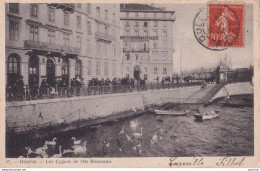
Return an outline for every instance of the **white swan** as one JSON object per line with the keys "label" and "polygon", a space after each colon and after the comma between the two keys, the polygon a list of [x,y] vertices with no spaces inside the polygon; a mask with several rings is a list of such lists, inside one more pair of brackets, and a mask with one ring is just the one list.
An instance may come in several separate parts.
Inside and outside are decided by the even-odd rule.
{"label": "white swan", "polygon": [[119,133],[119,135],[125,134],[124,133],[124,125],[122,129]]}
{"label": "white swan", "polygon": [[26,153],[27,158],[40,158],[44,157],[40,154],[33,152],[30,147],[25,147],[26,151],[27,149],[27,155]]}
{"label": "white swan", "polygon": [[85,140],[81,146],[80,145],[74,146],[74,151],[72,151],[76,154],[79,154],[86,153],[87,149],[86,146],[86,142]]}
{"label": "white swan", "polygon": [[36,153],[41,155],[45,158],[49,157],[48,156],[46,152],[46,151],[48,148],[49,147],[45,144],[44,143],[43,147],[40,147],[35,150],[35,154]]}
{"label": "white swan", "polygon": [[77,140],[75,139],[77,138],[73,137],[70,139],[73,140],[74,145],[78,145],[81,144],[81,140]]}
{"label": "white swan", "polygon": [[134,138],[141,138],[143,135],[142,130],[142,126],[141,128],[141,132],[139,133],[136,132],[133,134]]}
{"label": "white swan", "polygon": [[135,128],[138,127],[139,123],[137,119],[134,121],[130,121],[129,123],[131,128]]}
{"label": "white swan", "polygon": [[59,154],[55,154],[50,158],[61,158],[62,157],[61,146],[60,144],[59,149]]}
{"label": "white swan", "polygon": [[52,141],[45,141],[45,145],[55,146],[56,144],[57,138],[55,136],[55,139],[54,137]]}
{"label": "white swan", "polygon": [[151,145],[155,144],[158,140],[157,132],[155,132],[151,140]]}

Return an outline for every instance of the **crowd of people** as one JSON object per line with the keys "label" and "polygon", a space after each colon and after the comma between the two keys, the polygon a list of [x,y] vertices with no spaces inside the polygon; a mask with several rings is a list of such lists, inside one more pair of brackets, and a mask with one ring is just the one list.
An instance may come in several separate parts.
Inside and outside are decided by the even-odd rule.
{"label": "crowd of people", "polygon": [[[47,97],[51,98],[58,97],[70,96],[89,95],[102,94],[119,93],[137,91],[147,91],[146,79],[137,79],[125,77],[121,78],[114,78],[110,80],[109,78],[103,79],[93,78],[87,82],[89,83],[84,85],[84,80],[78,76],[70,80],[65,77],[43,77],[40,82],[35,78],[29,79],[29,85],[25,86],[23,81],[23,77],[21,76],[11,81],[8,81],[6,93],[7,95],[7,101],[27,100],[43,98]],[[167,76],[160,79],[158,76],[155,80],[154,88],[158,87],[165,88],[167,83],[167,85],[180,82],[181,79]]]}

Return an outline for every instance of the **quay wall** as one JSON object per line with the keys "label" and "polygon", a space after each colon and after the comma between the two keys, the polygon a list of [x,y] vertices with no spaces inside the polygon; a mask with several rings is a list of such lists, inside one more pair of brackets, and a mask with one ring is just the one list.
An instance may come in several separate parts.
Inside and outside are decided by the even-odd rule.
{"label": "quay wall", "polygon": [[82,96],[66,98],[45,99],[28,101],[8,102],[6,104],[6,122],[8,127],[12,127],[17,129],[21,131],[28,127],[32,127],[56,123],[68,123],[82,119],[89,119],[99,117],[104,117],[126,111],[131,110],[133,111],[137,109],[144,109],[143,97],[145,97],[147,104],[160,104],[168,102],[183,102],[183,100],[187,98],[195,92],[200,90],[200,86],[192,86],[190,87],[186,87],[170,89],[156,90],[152,90],[140,92],[136,92],[116,94],[99,95],[89,96]]}
{"label": "quay wall", "polygon": [[227,92],[229,95],[229,96],[236,95],[243,95],[252,94],[254,93],[254,89],[253,85],[249,82],[245,82],[241,83],[234,83],[225,85],[211,100],[212,101],[219,98],[222,98],[227,96]]}

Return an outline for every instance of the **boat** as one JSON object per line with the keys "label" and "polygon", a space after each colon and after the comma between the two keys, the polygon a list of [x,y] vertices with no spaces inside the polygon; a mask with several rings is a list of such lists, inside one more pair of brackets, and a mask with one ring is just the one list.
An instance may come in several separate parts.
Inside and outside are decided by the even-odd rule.
{"label": "boat", "polygon": [[193,115],[196,119],[197,121],[201,121],[215,118],[219,116],[220,111],[214,110],[210,112],[206,112],[206,114],[202,115],[201,113],[197,113]]}
{"label": "boat", "polygon": [[170,110],[166,110],[154,109],[155,114],[160,115],[168,115],[179,116],[186,115],[191,111],[189,110],[182,111]]}

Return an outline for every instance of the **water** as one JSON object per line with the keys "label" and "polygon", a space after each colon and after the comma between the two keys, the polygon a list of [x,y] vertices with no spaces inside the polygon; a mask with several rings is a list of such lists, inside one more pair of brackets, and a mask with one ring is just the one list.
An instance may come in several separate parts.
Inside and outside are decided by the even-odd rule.
{"label": "water", "polygon": [[[253,108],[239,108],[223,107],[219,103],[206,107],[206,109],[221,110],[220,117],[198,123],[192,115],[176,117],[170,116],[155,115],[150,113],[146,113],[137,117],[119,121],[111,124],[105,124],[94,128],[75,131],[68,133],[64,133],[56,136],[58,140],[56,146],[48,148],[47,153],[49,157],[59,153],[59,146],[61,145],[62,153],[64,149],[70,149],[73,144],[71,138],[74,137],[82,142],[86,141],[86,146],[87,150],[77,153],[68,153],[63,156],[74,157],[155,157],[186,156],[249,156],[254,155],[254,127],[253,123],[254,119],[253,112]],[[23,144],[9,143],[7,156],[11,157],[26,156],[26,151],[23,147],[28,146],[35,149],[44,145],[45,139],[39,139],[32,142],[25,140]],[[133,138],[135,133],[141,133],[142,127],[142,136]],[[48,137],[46,140],[52,140],[53,137]],[[124,134],[118,134],[121,130]],[[151,141],[153,136],[155,141]],[[157,135],[154,137],[156,131]]]}

